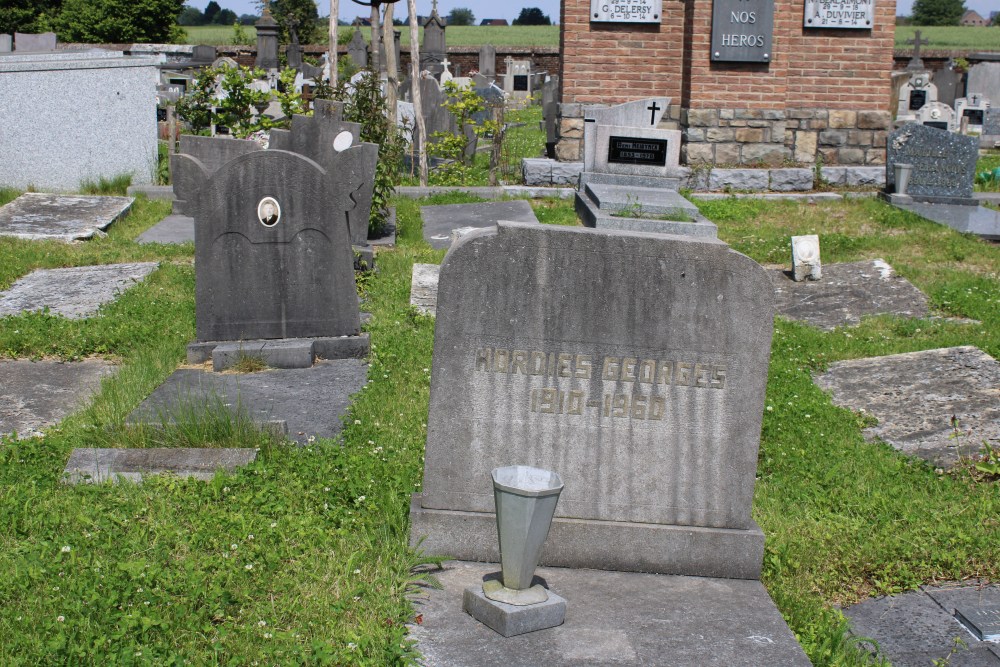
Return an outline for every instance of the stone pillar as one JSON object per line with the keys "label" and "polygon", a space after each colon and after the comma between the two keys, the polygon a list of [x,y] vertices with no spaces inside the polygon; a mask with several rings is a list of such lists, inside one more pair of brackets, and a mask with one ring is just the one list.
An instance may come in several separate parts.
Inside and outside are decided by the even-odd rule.
{"label": "stone pillar", "polygon": [[279,65],[278,59],[279,39],[279,26],[270,13],[269,5],[265,4],[262,16],[255,24],[257,32],[257,51],[255,66],[267,70],[278,69]]}
{"label": "stone pillar", "polygon": [[426,70],[437,76],[443,71],[442,61],[445,59],[447,51],[445,32],[447,22],[438,15],[435,2],[435,7],[430,16],[424,25],[424,39],[420,54],[421,70]]}

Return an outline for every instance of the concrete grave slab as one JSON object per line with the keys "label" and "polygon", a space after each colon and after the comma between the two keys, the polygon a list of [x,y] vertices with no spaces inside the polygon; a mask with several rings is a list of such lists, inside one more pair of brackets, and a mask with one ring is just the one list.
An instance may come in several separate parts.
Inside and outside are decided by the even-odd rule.
{"label": "concrete grave slab", "polygon": [[775,290],[776,314],[827,330],[846,325],[850,326],[859,325],[863,317],[886,314],[908,317],[925,317],[928,313],[927,297],[907,280],[897,275],[891,266],[880,259],[859,262],[827,265],[822,268],[822,280],[796,282],[786,269],[769,269]]}
{"label": "concrete grave slab", "polygon": [[432,206],[421,207],[424,239],[435,249],[448,248],[451,244],[451,234],[453,230],[463,227],[474,227],[481,228],[494,227],[499,220],[507,221],[533,223],[539,222],[528,202],[524,200],[512,200],[508,201]]}
{"label": "concrete grave slab", "polygon": [[194,243],[195,235],[194,218],[173,213],[138,236],[136,240],[139,244],[159,243],[168,244]]}
{"label": "concrete grave slab", "polygon": [[256,457],[256,449],[231,449],[167,448],[125,449],[75,448],[72,452],[64,472],[64,480],[71,484],[127,480],[140,483],[144,477],[164,473],[171,473],[184,478],[190,477],[206,481],[212,479],[219,469],[231,472],[254,461]]}
{"label": "concrete grave slab", "polygon": [[[878,419],[879,424],[864,430],[867,439],[881,438],[898,450],[945,467],[955,464],[959,457],[979,453],[985,440],[996,446],[1000,441],[1000,365],[993,358],[974,347],[966,346],[839,362],[832,365],[827,372],[815,377],[816,385],[831,393],[835,405],[870,414]],[[953,415],[957,420],[960,437],[954,437]]]}
{"label": "concrete grave slab", "polygon": [[321,361],[307,369],[271,370],[247,374],[218,374],[207,370],[188,368],[177,370],[127,418],[129,423],[161,424],[163,419],[172,420],[179,410],[220,400],[232,410],[241,409],[259,423],[285,422],[290,439],[304,444],[310,436],[333,438],[341,431],[341,416],[345,415],[350,403],[350,397],[366,384],[367,364],[358,358],[332,361]]}
{"label": "concrete grave slab", "polygon": [[119,294],[135,284],[141,282],[159,266],[154,262],[148,262],[37,270],[18,280],[7,290],[0,293],[0,316],[18,315],[26,311],[40,311],[47,307],[51,313],[64,316],[70,319],[81,319],[89,317],[97,313],[101,305],[113,301]]}
{"label": "concrete grave slab", "polygon": [[129,210],[135,199],[128,197],[67,195],[44,193],[24,193],[13,201],[0,208],[0,235],[35,240],[53,239],[67,242],[89,239],[99,232],[105,230]]}
{"label": "concrete grave slab", "polygon": [[101,379],[112,375],[116,370],[116,366],[101,360],[90,360],[68,363],[48,361],[7,360],[0,363],[0,436],[16,432],[23,437],[52,425],[86,404],[92,394],[99,389]]}
{"label": "concrete grave slab", "polygon": [[945,225],[963,233],[970,233],[991,241],[1000,241],[1000,212],[980,205],[974,206],[925,203],[914,201],[908,203],[897,198],[892,203],[899,208],[909,211],[927,219]]}
{"label": "concrete grave slab", "polygon": [[440,265],[415,263],[412,270],[410,304],[420,312],[427,315],[435,315],[436,311],[438,284]]}
{"label": "concrete grave slab", "polygon": [[[924,667],[936,660],[947,660],[948,666],[971,667],[1000,666],[1000,644],[979,641],[959,623],[954,614],[956,606],[974,609],[991,608],[990,599],[996,600],[1000,593],[1000,587],[994,586],[983,588],[965,583],[923,588],[895,596],[889,596],[863,601],[844,610],[854,635],[871,639],[878,644],[882,655],[890,660],[894,667]],[[966,647],[956,647],[955,638],[963,640]]]}
{"label": "concrete grave slab", "polygon": [[499,565],[451,561],[432,575],[444,586],[440,591],[424,586],[415,600],[416,612],[422,615],[422,623],[408,628],[427,664],[437,667],[538,667],[577,667],[583,665],[619,665],[628,666],[669,664],[674,667],[747,666],[778,665],[789,667],[811,664],[761,584],[754,581],[553,568],[540,568],[536,573],[547,581],[551,591],[566,599],[566,620],[561,626],[506,639],[461,610],[464,588],[481,584],[483,576],[499,570]]}

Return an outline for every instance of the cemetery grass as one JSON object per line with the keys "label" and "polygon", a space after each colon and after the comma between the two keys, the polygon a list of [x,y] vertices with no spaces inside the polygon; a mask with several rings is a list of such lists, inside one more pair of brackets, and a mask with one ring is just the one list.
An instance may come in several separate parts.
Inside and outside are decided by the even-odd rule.
{"label": "cemetery grass", "polygon": [[995,49],[1000,37],[1000,27],[991,26],[981,27],[972,26],[968,27],[956,26],[897,26],[895,34],[895,45],[896,49],[912,50],[912,46],[905,42],[914,38],[915,31],[920,30],[922,40],[930,39],[930,44],[924,48],[932,50],[967,51],[987,51]]}
{"label": "cemetery grass", "polygon": [[[845,654],[844,625],[835,608],[871,596],[899,593],[929,582],[972,579],[997,580],[1000,572],[1000,482],[982,482],[963,467],[949,474],[898,453],[887,445],[866,443],[860,433],[868,419],[836,407],[810,378],[834,361],[972,344],[995,357],[1000,353],[1000,248],[872,200],[809,205],[736,199],[697,203],[703,213],[718,224],[720,237],[761,263],[787,265],[790,254],[790,235],[820,232],[824,264],[881,257],[926,293],[939,314],[980,320],[980,324],[876,317],[855,328],[841,328],[829,333],[778,318],[774,336],[753,515],[767,535],[763,580],[814,664],[837,664],[838,654]],[[980,452],[982,443],[965,442],[968,453]]]}
{"label": "cemetery grass", "polygon": [[[527,46],[559,47],[559,26],[450,26],[447,31],[447,41],[449,46],[478,46],[489,44],[500,47],[511,46]],[[234,32],[232,26],[187,26],[183,28],[187,35],[186,44],[232,45]],[[252,26],[244,26],[249,43],[256,43],[256,29]],[[408,28],[403,27],[401,37],[401,45],[408,45],[410,41]],[[353,28],[349,26],[339,26],[339,37],[352,34]],[[370,29],[362,27],[361,32],[368,41]],[[422,40],[423,28],[420,32]]]}

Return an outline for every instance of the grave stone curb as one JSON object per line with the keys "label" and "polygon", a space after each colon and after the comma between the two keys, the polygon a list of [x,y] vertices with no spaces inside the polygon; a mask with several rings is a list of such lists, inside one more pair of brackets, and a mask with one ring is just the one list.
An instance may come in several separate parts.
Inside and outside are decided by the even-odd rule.
{"label": "grave stone curb", "polygon": [[168,472],[181,477],[189,477],[206,481],[212,479],[219,470],[231,472],[254,461],[257,455],[256,449],[151,448],[145,449],[120,449],[76,448],[72,452],[66,466],[63,481],[68,484],[114,482],[125,480],[141,482],[144,476]]}
{"label": "grave stone curb", "polygon": [[127,188],[127,195],[133,197],[143,195],[152,200],[166,200],[171,201],[175,199],[172,185],[132,185]]}
{"label": "grave stone curb", "polygon": [[709,190],[722,190],[727,188],[735,190],[751,190],[766,191],[769,185],[769,170],[755,169],[712,169],[709,178]]}
{"label": "grave stone curb", "polygon": [[[539,565],[739,579],[759,579],[764,550],[764,534],[754,521],[749,529],[732,529],[560,518],[555,517]],[[484,562],[500,562],[495,514],[489,513],[428,509],[421,506],[422,494],[413,494],[410,509],[410,544],[428,555],[440,554],[460,560]]]}
{"label": "grave stone curb", "polygon": [[[355,358],[363,358],[370,353],[370,337],[366,331],[357,336],[305,339],[288,339],[296,341],[305,341],[309,343],[314,357],[329,360]],[[280,361],[281,357],[276,344],[284,341],[276,339],[250,341],[202,341],[189,344],[187,348],[187,364],[199,365],[213,360],[214,351],[222,345],[226,354],[231,354],[231,347],[242,348],[245,354],[251,349],[263,350],[266,344],[271,344],[276,354],[275,360]],[[301,366],[284,367],[273,366],[279,368],[300,368]]]}
{"label": "grave stone curb", "polygon": [[821,179],[830,185],[843,186],[885,186],[885,166],[869,167],[834,166],[832,167],[821,167],[820,172]]}
{"label": "grave stone curb", "polygon": [[811,203],[825,201],[839,201],[846,198],[851,194],[869,194],[867,193],[847,193],[843,194],[830,192],[810,193],[737,193],[695,192],[690,195],[694,199],[701,201],[715,201],[729,199],[756,199],[777,201],[781,200],[796,201]]}
{"label": "grave stone curb", "polygon": [[238,363],[241,358],[245,356],[259,358],[271,368],[293,369],[311,367],[316,359],[312,340],[300,339],[283,339],[270,341],[252,341],[222,344],[215,347],[212,352],[213,371],[220,372],[227,369]]}
{"label": "grave stone curb", "polygon": [[717,238],[717,226],[697,211],[687,214],[695,220],[691,222],[660,220],[654,219],[617,217],[601,209],[586,192],[576,192],[575,211],[586,227],[609,230],[613,230],[711,238]]}
{"label": "grave stone curb", "polygon": [[463,596],[463,609],[474,618],[505,637],[510,637],[558,626],[564,622],[566,611],[566,600],[549,590],[546,602],[524,606],[517,606],[491,600],[485,596],[482,587],[473,586],[465,589]]}
{"label": "grave stone curb", "polygon": [[777,192],[784,192],[807,191],[813,188],[814,173],[812,169],[804,168],[788,168],[786,169],[774,169],[769,171],[770,190]]}

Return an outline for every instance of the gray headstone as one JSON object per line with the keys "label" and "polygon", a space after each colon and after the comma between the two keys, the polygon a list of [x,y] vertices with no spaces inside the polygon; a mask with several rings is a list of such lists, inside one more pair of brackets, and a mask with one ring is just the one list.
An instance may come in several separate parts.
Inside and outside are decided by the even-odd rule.
{"label": "gray headstone", "polygon": [[585,171],[593,171],[598,157],[598,129],[607,126],[636,128],[655,131],[670,104],[671,98],[662,97],[635,101],[609,107],[593,105],[584,107],[584,157]]}
{"label": "gray headstone", "polygon": [[887,144],[886,178],[888,191],[892,192],[895,188],[894,164],[898,163],[913,164],[913,170],[906,193],[914,198],[971,199],[978,153],[979,139],[959,135],[946,131],[915,124],[907,124],[890,134]]}
{"label": "gray headstone", "polygon": [[423,552],[485,562],[497,557],[490,469],[515,462],[557,471],[565,483],[542,560],[547,565],[743,578],[759,577],[764,537],[750,517],[773,323],[773,293],[765,269],[717,240],[501,222],[498,227],[468,234],[451,248],[441,267],[423,490],[411,507],[411,542],[426,536]]}
{"label": "gray headstone", "polygon": [[937,89],[937,100],[954,108],[956,99],[965,96],[965,74],[957,72],[950,66],[935,71],[932,76],[932,80]]}
{"label": "gray headstone", "polygon": [[255,24],[257,36],[257,51],[255,61],[255,66],[265,70],[277,69],[279,65],[278,53],[279,49],[279,39],[280,27],[267,9]]}
{"label": "gray headstone", "polygon": [[0,53],[11,52],[13,47],[13,42],[11,34],[0,34]]}
{"label": "gray headstone", "polygon": [[444,69],[442,63],[446,59],[447,49],[445,32],[446,24],[435,11],[424,24],[423,43],[420,52],[420,69],[429,71],[435,75],[439,75]]}
{"label": "gray headstone", "polygon": [[185,134],[181,134],[178,153],[170,155],[171,180],[175,199],[173,206],[174,213],[191,215],[189,204],[209,177],[223,165],[241,155],[262,150],[261,146],[257,142],[225,137],[207,137]]}
{"label": "gray headstone", "polygon": [[348,55],[351,59],[357,68],[364,68],[368,66],[368,61],[370,48],[363,36],[359,28],[355,25],[355,30],[350,41],[347,46]]}
{"label": "gray headstone", "polygon": [[215,46],[209,45],[194,45],[191,56],[191,61],[198,63],[214,63],[217,56],[217,51]]}
{"label": "gray headstone", "polygon": [[85,405],[100,387],[101,378],[114,374],[116,367],[108,362],[94,358],[82,361],[69,363],[48,361],[0,360],[0,376],[3,380],[0,384],[0,436],[16,432],[21,437],[27,437],[56,422]]}
{"label": "gray headstone", "polygon": [[491,44],[485,44],[480,47],[479,56],[479,75],[491,78],[496,76],[496,48]]}
{"label": "gray headstone", "polygon": [[412,268],[410,304],[423,314],[434,315],[436,311],[437,292],[440,265],[415,263]]}
{"label": "gray headstone", "polygon": [[57,44],[57,37],[55,33],[51,32],[36,34],[14,33],[14,50],[21,52],[55,51]]}
{"label": "gray headstone", "polygon": [[194,211],[196,238],[196,319],[198,340],[209,341],[335,336],[359,334],[360,323],[347,212],[357,205],[351,198],[373,177],[362,175],[358,167],[363,157],[360,146],[342,152],[330,162],[330,170],[299,154],[276,150],[253,152],[230,161],[214,174],[197,193]]}
{"label": "gray headstone", "polygon": [[158,267],[155,262],[117,264],[36,270],[19,279],[7,290],[0,292],[0,317],[20,314],[27,311],[40,311],[46,308],[54,315],[61,315],[69,319],[82,319],[96,314],[102,304],[112,301],[131,286],[142,281]]}
{"label": "gray headstone", "polygon": [[0,208],[0,236],[10,236],[32,240],[53,239],[69,242],[88,239],[107,228],[130,210],[135,198],[127,197],[70,195],[27,192]]}
{"label": "gray headstone", "polygon": [[[399,75],[399,71],[401,67],[401,31],[395,30],[393,31],[394,39],[394,44],[395,60],[397,68],[397,78]],[[384,40],[380,42],[380,70],[383,74],[387,72],[386,63],[387,63],[386,58],[385,43]]]}
{"label": "gray headstone", "polygon": [[966,91],[968,95],[977,94],[992,100],[1000,100],[1000,61],[983,61],[972,66],[968,71]]}
{"label": "gray headstone", "polygon": [[553,75],[543,84],[542,91],[542,96],[543,118],[545,123],[546,139],[547,146],[552,145],[548,157],[555,158],[554,145],[558,140],[558,115],[560,80],[559,75]]}
{"label": "gray headstone", "polygon": [[1000,136],[1000,108],[991,108],[987,110],[984,118],[983,131],[983,136]]}
{"label": "gray headstone", "polygon": [[234,472],[237,468],[250,464],[256,459],[257,451],[253,449],[209,448],[159,448],[125,449],[74,448],[64,471],[66,481],[71,484],[127,480],[140,483],[145,476],[170,473],[182,478],[192,478],[206,481],[211,480],[218,471]]}

